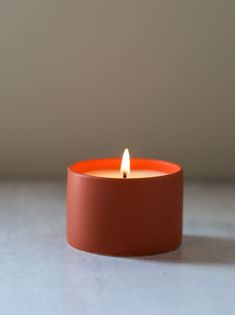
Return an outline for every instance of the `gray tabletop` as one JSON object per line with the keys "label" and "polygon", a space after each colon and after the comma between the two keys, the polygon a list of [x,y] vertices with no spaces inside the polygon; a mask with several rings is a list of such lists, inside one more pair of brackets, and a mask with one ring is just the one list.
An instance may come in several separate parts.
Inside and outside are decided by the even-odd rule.
{"label": "gray tabletop", "polygon": [[65,182],[58,180],[1,180],[0,185],[0,314],[42,314],[46,315],[75,314],[88,315],[99,314],[136,314],[201,314],[234,314],[235,300],[235,183],[220,183],[192,182],[186,184],[185,193],[184,241],[181,248],[168,254],[137,258],[118,258],[91,254],[74,249],[67,245],[65,237]]}

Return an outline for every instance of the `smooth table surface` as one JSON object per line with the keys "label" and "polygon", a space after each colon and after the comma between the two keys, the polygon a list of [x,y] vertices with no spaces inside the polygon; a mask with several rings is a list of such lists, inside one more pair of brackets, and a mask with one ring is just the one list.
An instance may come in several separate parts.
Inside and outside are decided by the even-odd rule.
{"label": "smooth table surface", "polygon": [[184,241],[182,247],[176,251],[162,255],[138,258],[119,258],[95,255],[73,249],[67,245],[65,237],[65,182],[57,180],[1,180],[0,185],[0,314],[6,315],[11,314],[55,315],[66,314],[87,315],[100,314],[104,315],[121,314],[135,315],[142,314],[188,314],[218,314],[235,315],[235,183],[226,183],[188,182],[185,187],[184,226]]}

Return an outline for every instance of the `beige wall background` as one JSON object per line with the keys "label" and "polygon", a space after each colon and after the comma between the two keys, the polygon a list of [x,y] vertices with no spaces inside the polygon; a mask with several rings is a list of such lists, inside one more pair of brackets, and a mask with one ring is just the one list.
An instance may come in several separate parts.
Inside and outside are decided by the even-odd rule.
{"label": "beige wall background", "polygon": [[3,0],[0,5],[0,175],[65,175],[67,165],[76,160],[107,156],[121,156],[125,145],[129,147],[132,155],[153,157],[175,161],[183,165],[188,176],[235,177],[235,58],[235,0],[166,1],[152,0],[99,1]]}

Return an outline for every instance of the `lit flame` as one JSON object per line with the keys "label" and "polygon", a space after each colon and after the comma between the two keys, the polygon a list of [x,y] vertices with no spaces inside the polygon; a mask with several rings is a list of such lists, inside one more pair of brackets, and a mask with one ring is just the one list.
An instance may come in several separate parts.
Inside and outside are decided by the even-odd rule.
{"label": "lit flame", "polygon": [[121,165],[121,169],[120,170],[123,178],[127,178],[127,175],[130,174],[130,159],[129,150],[126,148],[123,154]]}

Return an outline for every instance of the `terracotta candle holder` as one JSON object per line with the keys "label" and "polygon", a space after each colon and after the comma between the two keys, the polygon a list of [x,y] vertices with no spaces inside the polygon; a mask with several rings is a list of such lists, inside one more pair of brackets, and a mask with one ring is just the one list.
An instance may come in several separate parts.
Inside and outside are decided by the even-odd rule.
{"label": "terracotta candle holder", "polygon": [[183,170],[179,165],[165,161],[133,158],[131,160],[131,170],[153,170],[166,173],[162,176],[143,178],[109,178],[93,176],[85,173],[95,170],[112,169],[120,170],[121,158],[112,159],[102,159],[78,162],[68,167],[67,190],[67,235],[68,243],[76,248],[95,253],[108,255],[129,256],[148,255],[166,252],[173,250],[180,246],[182,237],[183,179]]}

